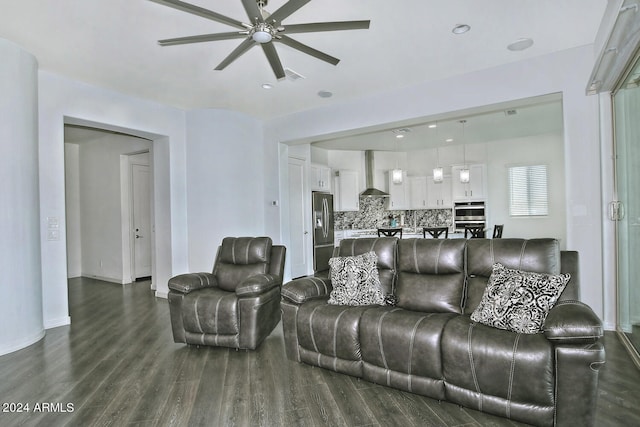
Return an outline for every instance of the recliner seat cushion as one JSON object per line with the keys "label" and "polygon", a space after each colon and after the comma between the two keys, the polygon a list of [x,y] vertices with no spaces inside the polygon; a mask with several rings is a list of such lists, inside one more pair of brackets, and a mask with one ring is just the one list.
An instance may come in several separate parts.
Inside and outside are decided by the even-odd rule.
{"label": "recliner seat cushion", "polygon": [[184,325],[184,329],[189,332],[211,334],[237,334],[239,331],[239,326],[237,304],[237,298],[235,294],[214,287],[212,288],[205,288],[185,295],[182,304],[182,317]]}
{"label": "recliner seat cushion", "polygon": [[399,275],[396,293],[398,307],[418,311],[430,313],[446,312],[453,313],[461,313],[464,295],[465,277],[464,255],[466,241],[462,239],[405,239],[398,242]]}
{"label": "recliner seat cushion", "polygon": [[467,316],[457,316],[446,324],[442,338],[442,348],[443,370],[447,400],[475,409],[507,417],[517,414],[517,419],[526,420],[533,424],[549,424],[553,419],[555,378],[554,353],[552,344],[541,334],[520,334],[497,329],[474,322]]}
{"label": "recliner seat cushion", "polygon": [[441,355],[441,342],[444,324],[456,315],[448,313],[421,313],[398,308],[383,307],[379,308],[371,308],[364,312],[360,324],[360,338],[362,357],[364,363],[364,378],[372,382],[426,395],[440,399],[444,398],[444,380]]}

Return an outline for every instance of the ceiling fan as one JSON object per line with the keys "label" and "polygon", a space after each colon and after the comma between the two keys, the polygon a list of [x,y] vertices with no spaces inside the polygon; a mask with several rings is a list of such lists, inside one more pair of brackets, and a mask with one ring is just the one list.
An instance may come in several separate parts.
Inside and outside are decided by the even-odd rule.
{"label": "ceiling fan", "polygon": [[282,64],[275,48],[273,42],[279,42],[297,50],[334,65],[338,65],[339,59],[290,38],[288,34],[328,31],[335,31],[361,29],[369,29],[370,20],[313,23],[285,25],[281,22],[311,0],[290,0],[271,14],[264,9],[269,0],[241,0],[249,19],[249,23],[244,23],[201,7],[177,0],[150,0],[150,1],[241,29],[242,31],[208,34],[160,40],[157,42],[162,46],[167,46],[242,38],[246,39],[224,59],[214,70],[222,70],[251,48],[257,44],[261,46],[277,79],[285,78],[285,74]]}

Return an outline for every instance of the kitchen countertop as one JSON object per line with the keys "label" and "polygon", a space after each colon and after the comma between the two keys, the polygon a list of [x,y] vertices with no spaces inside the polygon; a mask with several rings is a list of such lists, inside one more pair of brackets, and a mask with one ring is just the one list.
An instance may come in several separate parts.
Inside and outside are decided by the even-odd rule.
{"label": "kitchen countertop", "polygon": [[[377,229],[349,229],[345,230],[335,230],[338,232],[344,232],[344,238],[365,238],[378,237],[377,233]],[[405,227],[403,230],[402,239],[417,238],[423,238],[422,227],[419,227],[416,229],[412,227],[410,228]],[[459,233],[449,232],[449,238],[464,238],[464,233]],[[432,238],[428,234],[426,238]]]}

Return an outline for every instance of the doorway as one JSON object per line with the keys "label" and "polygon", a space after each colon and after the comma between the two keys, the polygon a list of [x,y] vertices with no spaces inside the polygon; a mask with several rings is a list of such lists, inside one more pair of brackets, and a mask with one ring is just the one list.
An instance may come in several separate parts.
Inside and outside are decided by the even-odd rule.
{"label": "doorway", "polygon": [[614,147],[615,171],[615,201],[611,206],[611,219],[615,220],[616,228],[617,252],[616,260],[617,268],[617,331],[623,342],[630,352],[636,363],[640,368],[640,283],[637,279],[640,275],[640,211],[640,150],[640,80],[640,57],[638,57],[613,95],[615,140]]}
{"label": "doorway", "polygon": [[[140,250],[141,257],[137,264],[144,268],[139,277],[152,277],[152,246],[153,218],[151,193],[152,183],[150,168],[153,144],[150,140],[122,133],[83,126],[65,125],[65,157],[67,264],[68,277],[88,277],[121,284],[130,283],[135,280],[133,269],[136,244],[132,244],[133,205],[132,173],[134,165],[141,166],[136,174],[138,182],[136,192],[148,194],[146,203],[137,203],[138,216],[147,214],[148,221],[139,225],[140,231],[144,230],[147,247]],[[123,157],[127,163],[123,169]],[[147,261],[141,261],[145,255]]]}

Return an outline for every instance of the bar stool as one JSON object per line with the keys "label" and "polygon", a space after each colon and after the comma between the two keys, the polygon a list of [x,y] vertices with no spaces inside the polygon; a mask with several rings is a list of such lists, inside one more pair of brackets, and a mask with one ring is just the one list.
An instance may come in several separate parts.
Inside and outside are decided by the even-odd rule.
{"label": "bar stool", "polygon": [[448,227],[424,227],[423,230],[423,238],[426,238],[426,233],[430,234],[433,238],[440,238],[440,237],[443,233],[446,240],[448,237],[448,231],[449,231]]}

